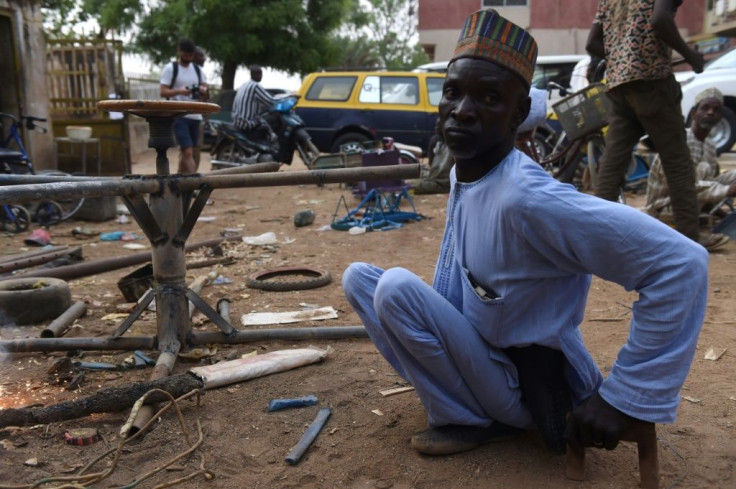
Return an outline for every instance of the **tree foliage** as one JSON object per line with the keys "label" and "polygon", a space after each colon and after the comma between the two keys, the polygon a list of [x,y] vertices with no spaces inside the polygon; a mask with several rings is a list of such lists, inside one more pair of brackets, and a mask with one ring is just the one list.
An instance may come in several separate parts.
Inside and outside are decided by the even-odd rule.
{"label": "tree foliage", "polygon": [[147,55],[155,63],[161,65],[175,57],[178,39],[188,37],[205,50],[210,60],[220,64],[223,88],[232,88],[237,67],[256,64],[293,73],[305,73],[339,65],[368,68],[404,68],[426,62],[426,58],[416,40],[416,0],[116,0],[41,0],[52,36],[70,35],[74,24],[92,19],[100,26],[100,37],[106,37],[111,33],[129,33],[131,37],[127,50]]}
{"label": "tree foliage", "polygon": [[137,47],[158,63],[171,58],[175,52],[177,40],[181,37],[190,37],[207,52],[209,58],[221,64],[223,88],[232,88],[236,67],[257,64],[294,73],[303,73],[316,70],[334,63],[341,49],[334,34],[357,4],[357,0],[230,0],[226,2],[219,0],[163,0],[141,20],[135,42]]}
{"label": "tree foliage", "polygon": [[369,23],[369,30],[377,44],[378,53],[385,67],[391,69],[399,69],[412,67],[428,62],[428,58],[416,39],[417,29],[417,0],[369,0],[371,8],[371,19]]}

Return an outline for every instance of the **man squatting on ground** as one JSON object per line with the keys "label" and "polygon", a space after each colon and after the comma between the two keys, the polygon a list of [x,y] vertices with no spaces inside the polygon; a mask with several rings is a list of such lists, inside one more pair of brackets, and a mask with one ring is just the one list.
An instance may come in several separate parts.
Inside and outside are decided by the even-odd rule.
{"label": "man squatting on ground", "polygon": [[[566,436],[578,439],[583,445],[613,449],[633,418],[656,423],[674,422],[681,388],[692,360],[706,305],[708,253],[702,246],[638,210],[585,194],[552,178],[536,163],[514,147],[515,132],[530,110],[529,88],[537,53],[536,43],[528,33],[491,10],[475,12],[466,20],[448,69],[439,110],[441,131],[456,163],[452,171],[444,234],[431,288],[410,271],[399,267],[386,270],[367,263],[352,263],[342,276],[345,295],[360,317],[376,347],[397,372],[413,386],[427,412],[429,428],[411,438],[411,446],[425,454],[450,454],[509,437],[524,429],[537,428],[551,453],[564,453]],[[629,337],[606,380],[584,346],[580,329],[592,273],[640,294],[634,304]],[[566,414],[572,411],[571,421],[566,427]]]}

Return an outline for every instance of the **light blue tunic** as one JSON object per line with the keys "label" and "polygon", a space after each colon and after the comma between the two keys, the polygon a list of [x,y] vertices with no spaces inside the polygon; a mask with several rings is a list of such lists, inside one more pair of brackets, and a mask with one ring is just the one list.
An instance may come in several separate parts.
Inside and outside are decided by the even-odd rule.
{"label": "light blue tunic", "polygon": [[[500,349],[512,346],[543,345],[563,351],[569,363],[566,375],[578,404],[599,387],[602,398],[621,411],[639,419],[656,423],[671,422],[675,419],[680,390],[691,364],[706,305],[708,255],[704,248],[660,222],[632,208],[587,195],[550,177],[539,165],[515,149],[496,168],[474,183],[457,183],[453,168],[445,231],[432,288],[403,268],[386,270],[355,262],[344,272],[343,285],[347,297],[360,316],[376,346],[393,367],[416,388],[433,427],[450,423],[488,426],[494,420],[521,427],[531,427],[531,419],[520,398],[515,368]],[[605,381],[583,344],[580,329],[592,274],[639,292],[639,299],[634,303],[629,337]]]}

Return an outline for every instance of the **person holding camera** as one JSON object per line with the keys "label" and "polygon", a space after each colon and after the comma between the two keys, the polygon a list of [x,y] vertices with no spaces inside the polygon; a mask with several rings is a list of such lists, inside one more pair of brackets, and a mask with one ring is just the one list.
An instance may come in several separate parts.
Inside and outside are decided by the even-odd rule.
{"label": "person holding camera", "polygon": [[[196,54],[196,45],[189,39],[180,39],[178,46],[178,55],[177,60],[165,66],[160,79],[160,96],[169,99],[181,101],[193,101],[202,99],[202,95],[207,93],[207,84],[204,71],[194,62]],[[189,114],[178,118],[174,121],[174,131],[177,142],[181,150],[178,173],[183,174],[191,174],[196,172],[196,166],[193,154],[194,148],[198,141],[202,118],[202,114]]]}

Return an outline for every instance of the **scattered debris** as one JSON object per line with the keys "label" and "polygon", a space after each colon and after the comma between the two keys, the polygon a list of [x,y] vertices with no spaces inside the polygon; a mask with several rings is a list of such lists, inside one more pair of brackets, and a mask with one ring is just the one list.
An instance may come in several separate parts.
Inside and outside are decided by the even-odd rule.
{"label": "scattered debris", "polygon": [[245,326],[249,326],[275,324],[283,324],[294,323],[304,321],[313,321],[338,318],[337,311],[331,306],[299,311],[254,313],[244,314],[241,318],[241,323]]}
{"label": "scattered debris", "polygon": [[34,457],[29,459],[24,462],[24,465],[32,467],[36,467],[40,465],[39,464],[38,459]]}
{"label": "scattered debris", "polygon": [[244,236],[242,239],[243,242],[250,245],[268,245],[277,244],[278,242],[276,235],[272,232],[267,232],[257,236]]}
{"label": "scattered debris", "polygon": [[382,396],[386,397],[398,394],[400,394],[413,391],[415,390],[413,386],[406,386],[404,387],[400,387],[383,390],[379,391]]}
{"label": "scattered debris", "polygon": [[270,401],[267,408],[268,412],[272,412],[288,408],[309,406],[316,405],[318,401],[317,397],[313,395],[308,395],[297,398],[287,399],[274,399]]}
{"label": "scattered debris", "polygon": [[370,411],[372,412],[372,413],[378,416],[382,416],[385,414],[379,409],[375,409]]}
{"label": "scattered debris", "polygon": [[704,358],[707,360],[716,361],[720,359],[725,353],[727,351],[727,347],[719,350],[714,349],[716,348],[710,347],[705,354]]}
{"label": "scattered debris", "polygon": [[702,402],[701,400],[691,396],[682,396],[682,398],[692,403],[698,403]]}
{"label": "scattered debris", "polygon": [[70,445],[81,446],[87,446],[99,442],[99,434],[97,428],[77,428],[67,430],[64,436],[66,443]]}
{"label": "scattered debris", "polygon": [[291,465],[296,465],[311,444],[316,438],[331,414],[331,408],[323,408],[318,411],[316,418],[308,428],[299,442],[294,446],[285,459],[286,462]]}

